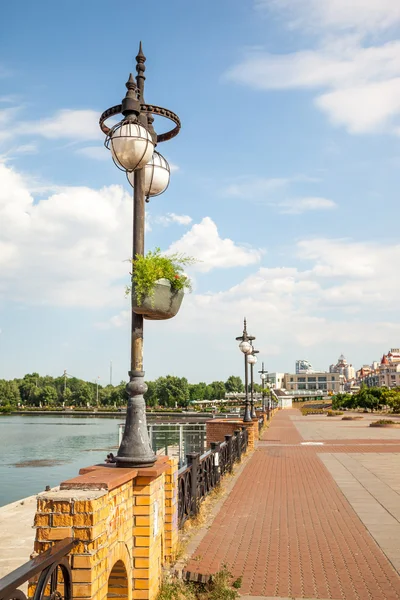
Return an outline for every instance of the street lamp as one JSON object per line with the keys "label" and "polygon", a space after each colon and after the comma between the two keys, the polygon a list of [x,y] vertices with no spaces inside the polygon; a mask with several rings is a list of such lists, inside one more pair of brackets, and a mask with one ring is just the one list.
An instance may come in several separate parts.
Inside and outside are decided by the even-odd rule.
{"label": "street lamp", "polygon": [[[259,371],[262,382],[262,388],[263,406],[263,410],[265,410],[265,379],[266,381],[268,371],[264,371],[264,363],[262,363],[262,369]],[[267,406],[267,420],[270,420],[270,393],[268,393]]]}
{"label": "street lamp", "polygon": [[245,371],[245,411],[244,413],[243,422],[252,422],[252,418],[250,410],[249,400],[248,393],[248,356],[252,349],[251,342],[256,338],[253,336],[248,336],[247,329],[246,318],[244,318],[244,325],[243,332],[242,336],[236,337],[236,341],[240,341],[239,348],[244,355]]}
{"label": "street lamp", "polygon": [[[126,172],[127,177],[133,188],[133,246],[132,253],[133,259],[144,254],[145,210],[145,200],[162,193],[168,187],[170,171],[168,163],[155,148],[158,143],[166,141],[174,137],[179,133],[181,125],[178,116],[170,110],[144,103],[145,59],[141,42],[136,60],[136,78],[130,75],[126,85],[127,91],[122,103],[106,110],[100,117],[100,128],[106,136],[105,145],[111,152],[112,159],[119,169]],[[131,330],[131,355],[129,376],[130,380],[126,387],[128,395],[128,401],[124,433],[115,460],[117,467],[140,467],[151,466],[157,461],[149,440],[147,428],[145,403],[143,395],[148,389],[144,381],[143,360],[143,315],[136,314],[132,309]],[[175,127],[165,133],[157,134],[153,127],[154,115],[165,117],[174,123]],[[111,128],[105,124],[106,119],[122,113],[123,119]],[[134,305],[134,294],[132,294],[132,308]]]}
{"label": "street lamp", "polygon": [[254,405],[254,381],[253,372],[254,366],[257,362],[257,358],[255,355],[260,352],[259,351],[254,349],[252,345],[251,343],[251,351],[247,356],[247,361],[250,365],[251,379],[250,385],[251,393],[251,417],[253,418],[257,418],[257,416]]}

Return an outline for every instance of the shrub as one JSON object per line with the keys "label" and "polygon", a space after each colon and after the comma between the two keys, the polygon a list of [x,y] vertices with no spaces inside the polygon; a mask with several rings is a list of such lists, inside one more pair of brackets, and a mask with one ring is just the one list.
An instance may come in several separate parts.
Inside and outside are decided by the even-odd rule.
{"label": "shrub", "polygon": [[[156,281],[163,278],[167,279],[171,284],[171,288],[175,291],[183,289],[191,290],[191,281],[184,273],[184,267],[188,266],[196,262],[194,258],[181,254],[176,253],[168,256],[162,255],[159,247],[153,251],[149,251],[145,256],[137,255],[132,261],[133,268],[132,277],[132,285],[135,289],[136,299],[139,307],[141,305],[145,296],[153,298],[154,294],[154,288]],[[130,288],[127,288],[125,292],[130,293]]]}
{"label": "shrub", "polygon": [[326,411],[324,409],[314,408],[309,408],[303,407],[301,410],[301,411],[304,416],[316,414],[325,414]]}
{"label": "shrub", "polygon": [[389,425],[396,424],[397,422],[392,420],[386,419],[380,419],[370,424],[370,426],[379,425]]}
{"label": "shrub", "polygon": [[333,417],[343,415],[343,412],[341,411],[328,410],[327,412],[327,416],[329,417]]}

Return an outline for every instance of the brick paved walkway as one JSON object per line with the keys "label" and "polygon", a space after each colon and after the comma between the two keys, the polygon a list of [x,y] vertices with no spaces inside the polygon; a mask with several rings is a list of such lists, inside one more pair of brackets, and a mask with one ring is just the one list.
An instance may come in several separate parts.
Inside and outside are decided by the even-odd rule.
{"label": "brick paved walkway", "polygon": [[[297,410],[279,412],[261,442],[187,566],[186,570],[193,576],[211,574],[227,564],[235,576],[243,576],[241,594],[245,595],[284,598],[304,598],[362,600],[383,600],[400,599],[400,576],[370,534],[318,456],[322,452],[365,452],[369,440],[352,442],[352,440],[324,442],[327,446],[301,446],[302,439],[290,417],[299,414]],[[371,452],[400,452],[400,441],[388,443],[383,439],[380,444],[374,443]]]}

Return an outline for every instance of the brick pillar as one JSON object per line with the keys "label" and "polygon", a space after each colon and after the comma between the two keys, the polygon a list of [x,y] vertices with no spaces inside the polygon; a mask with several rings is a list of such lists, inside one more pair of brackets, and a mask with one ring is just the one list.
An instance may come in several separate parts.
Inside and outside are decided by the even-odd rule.
{"label": "brick pillar", "polygon": [[178,542],[178,459],[170,458],[169,461],[169,467],[165,474],[165,537],[164,552],[166,560],[173,560],[176,553]]}
{"label": "brick pillar", "polygon": [[206,422],[207,442],[208,447],[213,442],[220,442],[224,441],[226,435],[233,435],[235,430],[236,430],[240,427],[245,426],[248,432],[248,450],[253,450],[255,446],[255,442],[259,439],[258,432],[258,420],[256,420],[246,423],[240,420],[220,419],[213,419]]}
{"label": "brick pillar", "polygon": [[[40,553],[51,547],[52,543],[72,536],[80,541],[71,552],[70,561],[72,571],[73,593],[74,600],[92,598],[100,599],[107,597],[107,560],[109,553],[107,542],[106,524],[109,513],[108,496],[106,491],[69,491],[61,490],[56,492],[49,492],[39,495],[37,503],[37,512],[35,516],[36,535],[34,550]],[[32,581],[29,586],[29,597],[32,598],[36,587],[36,581]]]}
{"label": "brick pillar", "polygon": [[134,518],[133,537],[134,545],[133,554],[134,562],[132,599],[151,600],[157,596],[161,584],[162,568],[164,563],[165,543],[165,472],[159,475],[138,476],[134,482],[133,492],[134,498]]}
{"label": "brick pillar", "polygon": [[[113,466],[96,466],[82,469],[80,476],[62,483],[60,491],[43,493],[39,496],[35,520],[36,532],[35,551],[39,553],[47,549],[56,541],[69,537],[75,538],[78,542],[71,552],[69,559],[71,564],[74,600],[106,600],[107,596],[118,600],[154,600],[160,588],[162,569],[168,550],[177,545],[173,525],[177,508],[175,487],[172,482],[178,472],[176,462],[170,463],[167,457],[160,457],[152,468],[126,469]],[[168,516],[171,520],[166,521],[166,494],[170,502]],[[33,597],[35,582],[29,585],[29,598]]]}

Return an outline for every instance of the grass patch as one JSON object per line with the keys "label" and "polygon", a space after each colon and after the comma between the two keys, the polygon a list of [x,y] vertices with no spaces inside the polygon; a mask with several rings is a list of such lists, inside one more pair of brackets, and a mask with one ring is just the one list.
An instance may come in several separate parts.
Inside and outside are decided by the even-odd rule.
{"label": "grass patch", "polygon": [[377,426],[392,425],[396,425],[396,424],[400,425],[399,421],[395,421],[387,419],[381,419],[374,422],[370,423],[370,426]]}
{"label": "grass patch", "polygon": [[238,591],[241,587],[242,581],[242,577],[234,579],[231,572],[225,564],[221,570],[211,577],[209,581],[205,584],[201,583],[186,582],[180,579],[175,578],[165,579],[156,600],[235,600],[240,597]]}
{"label": "grass patch", "polygon": [[323,409],[317,408],[302,407],[304,408],[301,408],[301,412],[303,416],[313,415],[318,414],[324,414],[327,412]]}
{"label": "grass patch", "polygon": [[340,416],[343,415],[343,412],[341,411],[328,410],[327,412],[327,416],[330,417]]}

